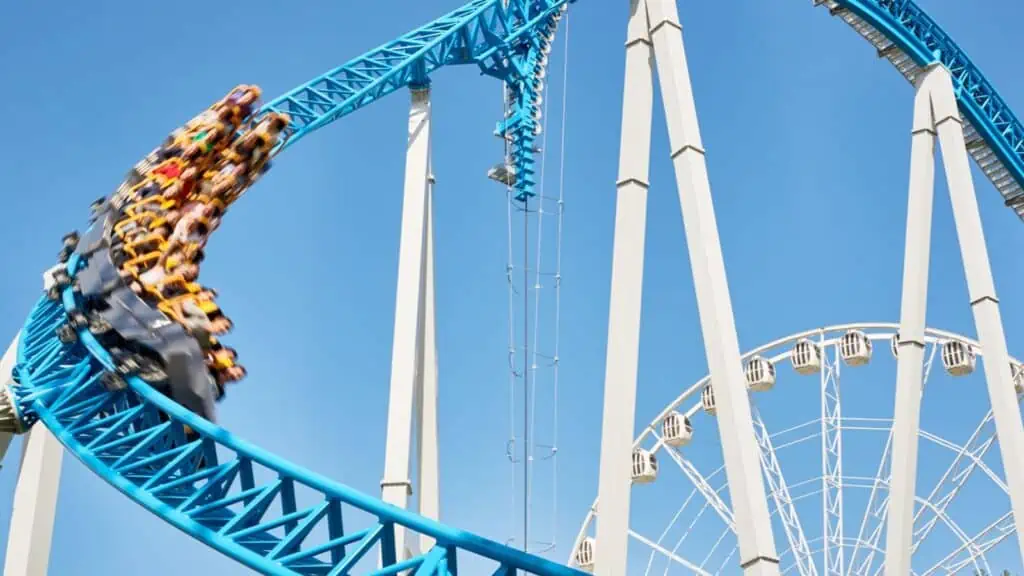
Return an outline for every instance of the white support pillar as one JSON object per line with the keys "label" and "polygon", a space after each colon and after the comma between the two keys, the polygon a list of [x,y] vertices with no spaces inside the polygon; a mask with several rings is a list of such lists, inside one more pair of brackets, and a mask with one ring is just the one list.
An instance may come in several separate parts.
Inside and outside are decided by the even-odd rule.
{"label": "white support pillar", "polygon": [[707,359],[718,412],[720,435],[731,502],[736,521],[741,565],[746,575],[778,575],[779,566],[759,460],[759,453],[746,389],[738,341],[699,127],[675,0],[648,0],[651,38],[653,42],[670,143]]}
{"label": "white support pillar", "polygon": [[[20,338],[20,331],[14,338],[0,361],[0,387],[6,390],[13,382],[13,371],[14,367],[17,362],[17,351]],[[0,467],[1,469],[7,451],[12,440],[13,434],[0,432]]]}
{"label": "white support pillar", "polygon": [[46,576],[52,540],[63,452],[63,447],[53,434],[42,424],[32,427],[25,440],[13,507],[3,574],[10,576]]}
{"label": "white support pillar", "polygon": [[[419,510],[421,515],[435,520],[439,519],[439,449],[437,411],[438,381],[434,279],[433,204],[434,177],[431,173],[428,184],[426,217],[425,278],[423,327],[421,363],[419,371],[418,417],[419,429],[417,437],[419,446],[417,479]],[[435,543],[434,539],[426,535],[420,535],[420,551],[426,553]]]}
{"label": "white support pillar", "polygon": [[626,63],[612,268],[599,476],[595,557],[595,576],[620,576],[628,573],[627,558],[631,480],[631,458],[634,426],[640,332],[641,306],[653,97],[652,51],[648,33],[646,8],[647,0],[631,0],[631,15],[629,20],[626,47]]}
{"label": "white support pillar", "polygon": [[931,98],[937,135],[942,151],[945,171],[978,339],[984,354],[983,366],[989,393],[1005,475],[1017,528],[1019,548],[1024,552],[1024,457],[1024,428],[1011,374],[1008,351],[997,299],[965,142],[951,77],[945,68],[937,67],[928,74],[934,76]]}
{"label": "white support pillar", "polygon": [[914,104],[908,205],[897,365],[897,378],[892,437],[890,496],[888,504],[885,562],[886,574],[890,576],[911,574],[911,562],[921,400],[924,361],[926,316],[934,190],[935,146],[936,138],[930,93],[933,75],[929,72],[918,79]]}
{"label": "white support pillar", "polygon": [[[426,276],[424,271],[427,223],[427,197],[429,170],[430,101],[428,88],[412,90],[400,245],[393,341],[384,476],[381,482],[383,501],[405,509],[412,491],[410,479],[410,460],[416,381],[422,353],[424,285]],[[406,531],[400,527],[395,527],[395,547],[397,560],[402,561],[406,548]]]}

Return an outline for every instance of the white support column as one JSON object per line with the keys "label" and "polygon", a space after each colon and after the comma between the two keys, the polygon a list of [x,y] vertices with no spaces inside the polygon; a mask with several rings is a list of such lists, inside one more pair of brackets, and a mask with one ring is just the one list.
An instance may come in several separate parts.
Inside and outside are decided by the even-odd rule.
{"label": "white support column", "polygon": [[40,424],[33,427],[25,439],[21,464],[15,493],[3,574],[10,576],[46,576],[54,526],[63,450],[61,444],[46,427]]}
{"label": "white support column", "polygon": [[984,353],[983,367],[988,387],[1005,475],[1017,528],[1019,549],[1024,550],[1024,457],[1024,431],[1009,364],[1009,357],[979,210],[972,179],[961,119],[958,111],[951,77],[945,68],[937,67],[928,74],[935,77],[931,95],[936,130],[943,154],[943,161],[968,288],[978,339]]}
{"label": "white support column", "polygon": [[[17,354],[18,344],[20,340],[20,331],[14,338],[0,361],[0,387],[6,390],[13,382],[13,371],[14,367],[17,362]],[[0,432],[0,467],[1,469],[7,451],[14,434]]]}
{"label": "white support column", "polygon": [[[439,519],[439,448],[437,415],[438,377],[436,342],[433,222],[433,197],[434,177],[430,174],[427,195],[426,226],[424,312],[421,363],[418,380],[420,388],[417,420],[419,424],[418,439],[419,450],[417,479],[419,510],[421,515],[435,520]],[[420,535],[420,551],[425,552],[435,545],[435,540],[426,535]]]}
{"label": "white support column", "polygon": [[918,452],[918,440],[924,361],[926,316],[934,190],[935,144],[936,138],[930,93],[933,75],[929,72],[918,79],[914,103],[909,191],[897,364],[897,378],[892,437],[890,496],[888,504],[885,562],[886,575],[903,576],[911,573],[911,563]]}
{"label": "white support column", "polygon": [[[412,89],[399,259],[392,355],[384,476],[381,482],[383,501],[406,509],[412,490],[410,479],[410,459],[417,369],[421,361],[424,290],[428,176],[429,172],[430,112],[429,88]],[[402,561],[406,548],[406,531],[395,526],[395,547],[397,560]]]}
{"label": "white support column", "polygon": [[675,0],[649,0],[650,36],[653,42],[681,206],[703,337],[718,410],[719,428],[732,507],[736,518],[741,567],[747,575],[779,575],[779,562],[775,547],[749,402],[747,400],[739,347],[698,122]]}
{"label": "white support column", "polygon": [[631,460],[634,425],[638,364],[649,164],[653,107],[653,88],[652,51],[648,33],[646,0],[631,0],[631,13],[627,31],[625,77],[613,252],[598,494],[595,557],[595,575],[600,576],[619,576],[627,574],[627,553],[630,510]]}

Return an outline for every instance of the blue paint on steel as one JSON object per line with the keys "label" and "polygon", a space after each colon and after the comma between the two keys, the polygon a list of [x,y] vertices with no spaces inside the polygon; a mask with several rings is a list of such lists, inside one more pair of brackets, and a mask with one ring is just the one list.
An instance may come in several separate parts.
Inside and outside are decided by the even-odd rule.
{"label": "blue paint on steel", "polygon": [[[483,73],[523,86],[511,119],[528,118],[537,95],[528,81],[535,71],[535,54],[515,50],[536,39],[548,20],[567,0],[515,0],[506,10],[500,0],[477,0],[310,81],[267,104],[263,111],[275,110],[287,112],[294,117],[286,147],[310,133],[407,85],[424,81],[429,74],[445,65],[478,64]],[[980,71],[950,37],[923,10],[910,0],[836,0],[839,5],[852,11],[882,33],[920,66],[940,60],[952,73],[960,111],[972,123],[1018,184],[1024,187],[1024,127]],[[527,182],[516,187],[520,199],[533,196],[533,146],[526,126],[514,132],[513,164]]]}
{"label": "blue paint on steel", "polygon": [[1019,185],[1024,186],[1024,127],[990,83],[956,43],[918,6],[911,0],[836,0],[839,5],[852,11],[892,41],[920,67],[939,61],[950,71],[956,92],[959,110],[968,119]]}
{"label": "blue paint on steel", "polygon": [[[80,305],[72,287],[67,287],[58,303],[42,298],[23,327],[16,368],[19,383],[13,387],[20,411],[29,422],[39,419],[90,469],[155,515],[229,557],[261,573],[279,575],[349,574],[355,567],[368,574],[392,574],[404,569],[416,569],[418,574],[451,574],[457,552],[468,553],[494,560],[500,567],[553,576],[583,576],[582,572],[522,552],[400,509],[303,469],[238,438],[227,431],[189,412],[136,377],[129,378],[127,389],[111,392],[100,383],[104,372],[114,369],[110,355],[85,327],[77,331],[79,341],[65,345],[54,333]],[[398,565],[392,535],[396,524],[437,540],[435,548]],[[362,530],[342,532],[343,507],[356,508],[376,518],[376,523]],[[375,571],[366,564],[375,564],[378,553],[384,557],[386,568]],[[199,433],[200,439],[185,441],[184,425]],[[82,262],[76,253],[68,263],[72,276]],[[206,459],[206,468],[199,468],[200,457]]]}
{"label": "blue paint on steel", "polygon": [[[101,384],[103,375],[114,367],[110,355],[86,329],[78,330],[78,342],[62,344],[54,332],[79,305],[72,288],[66,288],[59,303],[43,298],[33,309],[22,331],[14,389],[18,412],[26,427],[40,419],[89,468],[155,515],[238,562],[268,575],[345,575],[355,568],[378,576],[412,569],[417,574],[455,575],[459,551],[491,559],[498,564],[495,575],[520,570],[542,575],[575,576],[582,572],[529,555],[405,511],[309,472],[262,450],[182,408],[137,378],[130,378],[125,390],[109,391]],[[546,53],[565,0],[512,0],[506,9],[500,0],[477,0],[304,84],[267,104],[259,114],[274,110],[293,116],[284,147],[350,113],[404,87],[427,85],[432,72],[446,65],[476,64],[483,73],[508,83],[511,108],[498,131],[510,140],[518,196],[522,201],[533,195],[533,152],[539,117],[538,102]],[[1015,179],[1024,187],[1024,128],[970,60],[928,16],[910,0],[836,0],[885,35],[920,66],[939,61],[952,72],[960,109]],[[396,524],[432,537],[438,542],[431,550],[410,560],[398,562],[392,533]],[[362,530],[343,529],[344,509],[357,508],[376,519]],[[185,440],[184,425],[198,433],[199,439]],[[77,254],[68,263],[72,274],[81,263]],[[385,568],[368,567],[379,554]]]}
{"label": "blue paint on steel", "polygon": [[319,76],[267,103],[257,115],[262,115],[272,111],[288,113],[292,119],[281,148],[290,147],[309,134],[404,87],[426,85],[430,74],[443,66],[473,64],[478,65],[483,74],[507,81],[512,91],[512,109],[505,123],[512,146],[511,163],[517,174],[516,197],[522,200],[534,196],[534,142],[539,116],[538,98],[541,87],[539,73],[544,65],[541,61],[541,39],[552,36],[554,18],[570,0],[515,0],[506,9],[501,0],[475,0],[452,12]]}

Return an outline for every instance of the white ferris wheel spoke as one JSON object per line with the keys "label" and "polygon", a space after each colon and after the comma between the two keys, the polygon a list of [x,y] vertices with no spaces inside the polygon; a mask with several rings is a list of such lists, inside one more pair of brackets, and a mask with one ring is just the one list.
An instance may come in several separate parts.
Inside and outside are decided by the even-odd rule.
{"label": "white ferris wheel spoke", "polygon": [[783,526],[787,540],[794,554],[801,576],[817,576],[817,571],[801,524],[768,431],[759,411],[752,403],[751,409],[753,418],[755,437],[759,447],[762,469],[769,487],[770,493]]}
{"label": "white ferris wheel spoke", "polygon": [[725,503],[703,475],[673,447],[665,445],[665,451],[692,483],[699,492],[703,495],[710,505],[731,530],[735,533],[735,523],[731,509]]}
{"label": "white ferris wheel spoke", "polygon": [[689,570],[702,576],[711,576],[708,572],[682,557],[668,550],[633,530],[629,529],[629,536],[644,544],[653,550],[661,554],[670,560],[675,562]]}
{"label": "white ferris wheel spoke", "polygon": [[[893,434],[890,426],[885,448],[882,455],[862,521],[860,530],[850,560],[850,568],[847,572],[847,576],[867,574],[874,562],[876,555],[881,551],[879,544],[887,516],[888,510],[888,491],[882,492],[877,489],[883,487],[890,476],[890,454],[892,446]],[[924,365],[922,383],[922,392],[929,382],[936,354],[939,348],[938,342],[932,338],[930,345],[930,350]],[[862,542],[868,543],[866,559],[855,569],[855,560]],[[869,518],[873,520],[871,528],[866,540],[862,540],[869,522]]]}
{"label": "white ferris wheel spoke", "polygon": [[[948,574],[953,574],[975,562],[979,554],[983,554],[1014,534],[1016,530],[1012,512],[1007,512],[968,541],[926,570],[921,576],[929,576],[941,570]],[[971,554],[965,559],[961,559],[954,563],[954,559],[961,555],[965,550]]]}

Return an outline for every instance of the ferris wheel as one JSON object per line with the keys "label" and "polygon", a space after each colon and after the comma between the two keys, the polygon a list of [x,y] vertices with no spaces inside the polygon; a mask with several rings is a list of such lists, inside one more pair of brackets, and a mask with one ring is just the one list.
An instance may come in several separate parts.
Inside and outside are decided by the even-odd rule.
{"label": "ferris wheel", "polygon": [[[883,573],[892,438],[893,402],[899,339],[897,324],[861,323],[823,328],[787,336],[744,354],[744,373],[782,573],[806,575],[833,574],[874,576]],[[1012,536],[1015,532],[1008,491],[1002,475],[995,429],[978,363],[982,356],[978,343],[962,335],[926,329],[918,482],[914,516],[912,554],[913,574],[999,573],[1004,568],[1023,565]],[[634,440],[631,462],[633,512],[630,523],[630,574],[717,574],[735,571],[738,545],[718,436],[715,400],[708,376],[692,384],[660,411]],[[600,511],[595,500],[576,537],[570,564],[592,570],[597,543],[593,530]],[[1010,359],[1018,398],[1024,390],[1019,361]]]}

